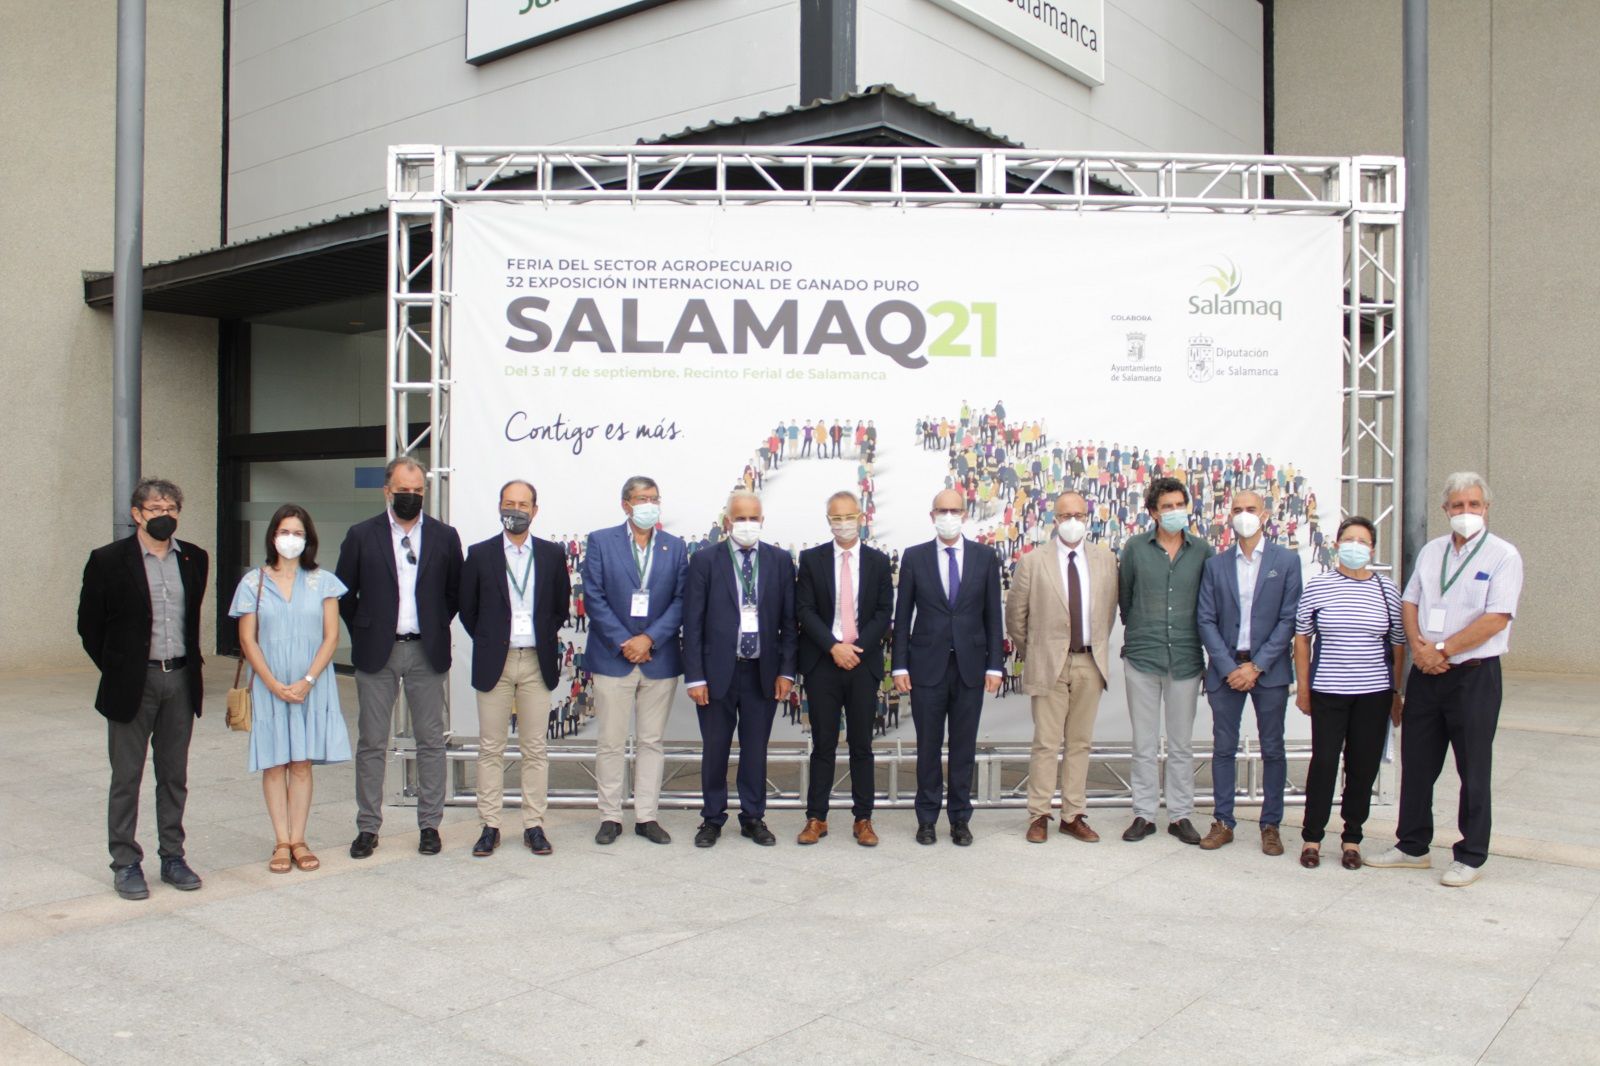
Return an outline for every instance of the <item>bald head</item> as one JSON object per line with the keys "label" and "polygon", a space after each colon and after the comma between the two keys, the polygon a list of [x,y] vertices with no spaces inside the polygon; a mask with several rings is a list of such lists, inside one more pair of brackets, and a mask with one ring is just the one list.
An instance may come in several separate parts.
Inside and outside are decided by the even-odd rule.
{"label": "bald head", "polygon": [[961,492],[954,489],[945,489],[935,495],[932,504],[932,513],[936,516],[942,510],[956,510],[964,515],[965,509],[965,499]]}
{"label": "bald head", "polygon": [[1086,498],[1077,492],[1064,492],[1059,495],[1055,502],[1055,515],[1058,522],[1070,518],[1086,519],[1088,515],[1088,504]]}

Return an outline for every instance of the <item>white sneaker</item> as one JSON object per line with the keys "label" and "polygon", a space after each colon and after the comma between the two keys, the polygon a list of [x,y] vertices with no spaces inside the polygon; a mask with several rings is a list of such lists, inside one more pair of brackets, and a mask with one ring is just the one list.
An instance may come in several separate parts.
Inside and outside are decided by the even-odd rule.
{"label": "white sneaker", "polygon": [[1401,851],[1396,845],[1376,856],[1368,856],[1363,859],[1364,866],[1379,868],[1404,868],[1427,869],[1431,867],[1431,855],[1413,856]]}
{"label": "white sneaker", "polygon": [[1465,887],[1470,885],[1481,876],[1481,867],[1473,867],[1461,862],[1457,861],[1452,863],[1442,876],[1440,884],[1447,887]]}

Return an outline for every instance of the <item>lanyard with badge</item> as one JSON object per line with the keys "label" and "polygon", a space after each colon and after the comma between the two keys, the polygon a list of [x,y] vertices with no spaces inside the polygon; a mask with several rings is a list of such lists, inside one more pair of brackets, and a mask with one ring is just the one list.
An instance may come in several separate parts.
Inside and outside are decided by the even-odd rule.
{"label": "lanyard with badge", "polygon": [[650,612],[648,583],[653,566],[654,531],[642,553],[630,531],[630,545],[637,571],[639,586],[632,594],[630,615],[636,618],[647,618]]}
{"label": "lanyard with badge", "polygon": [[740,634],[759,633],[759,619],[757,599],[757,590],[759,586],[759,549],[753,549],[751,574],[747,578],[738,557],[738,552],[732,541],[729,541],[729,550],[742,591],[740,606]]}
{"label": "lanyard with badge", "polygon": [[1428,627],[1429,632],[1443,633],[1446,625],[1446,609],[1442,601],[1446,595],[1472,562],[1487,540],[1487,533],[1481,534],[1478,542],[1457,569],[1454,575],[1448,575],[1448,564],[1451,553],[1447,545],[1441,556],[1440,587],[1441,603],[1431,608],[1429,612]]}
{"label": "lanyard with badge", "polygon": [[528,596],[533,560],[532,545],[527,548],[527,559],[520,584],[508,558],[506,562],[508,578],[516,595],[516,601],[513,605],[511,636],[516,637],[533,637],[532,611]]}

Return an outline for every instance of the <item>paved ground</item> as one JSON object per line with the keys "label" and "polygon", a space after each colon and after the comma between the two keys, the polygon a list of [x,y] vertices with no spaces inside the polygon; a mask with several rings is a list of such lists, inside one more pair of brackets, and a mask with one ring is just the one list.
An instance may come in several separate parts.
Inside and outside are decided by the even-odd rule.
{"label": "paved ground", "polygon": [[[1025,845],[1022,812],[978,812],[972,849],[915,846],[909,812],[882,816],[876,852],[854,847],[844,819],[818,848],[793,847],[798,815],[774,816],[782,845],[764,850],[734,836],[707,853],[690,847],[691,813],[663,815],[678,841],[663,849],[630,835],[608,850],[592,845],[593,814],[558,810],[549,823],[557,854],[540,860],[512,846],[486,861],[467,854],[477,828],[471,810],[448,812],[443,856],[418,857],[410,810],[393,809],[379,853],[360,864],[345,856],[352,814],[350,769],[321,770],[310,838],[326,863],[317,874],[268,874],[270,834],[240,737],[227,735],[216,712],[201,721],[192,755],[188,850],[206,888],[182,895],[156,883],[148,902],[123,902],[111,894],[104,845],[105,744],[87,672],[0,677],[0,1060],[6,1063],[371,1062],[545,1063],[1246,1062],[1600,1062],[1600,833],[1593,811],[1600,770],[1600,687],[1590,680],[1513,679],[1497,751],[1495,854],[1476,887],[1450,891],[1435,883],[1448,852],[1435,851],[1435,872],[1310,870],[1256,852],[1253,825],[1220,854],[1183,847],[1164,833],[1134,846],[1115,840],[1122,812],[1094,812],[1106,843]],[[1370,830],[1386,844],[1393,808],[1377,809]],[[1452,824],[1453,779],[1440,791],[1440,824]]]}

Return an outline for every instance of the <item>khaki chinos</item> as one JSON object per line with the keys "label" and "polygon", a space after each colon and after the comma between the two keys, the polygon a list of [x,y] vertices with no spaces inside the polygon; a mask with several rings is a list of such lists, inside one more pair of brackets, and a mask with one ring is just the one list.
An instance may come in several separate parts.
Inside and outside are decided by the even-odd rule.
{"label": "khaki chinos", "polygon": [[501,678],[491,691],[476,693],[480,729],[476,795],[479,815],[486,827],[500,829],[503,800],[505,758],[511,715],[517,713],[523,828],[542,827],[547,809],[548,769],[546,730],[552,694],[545,685],[535,647],[510,648]]}

